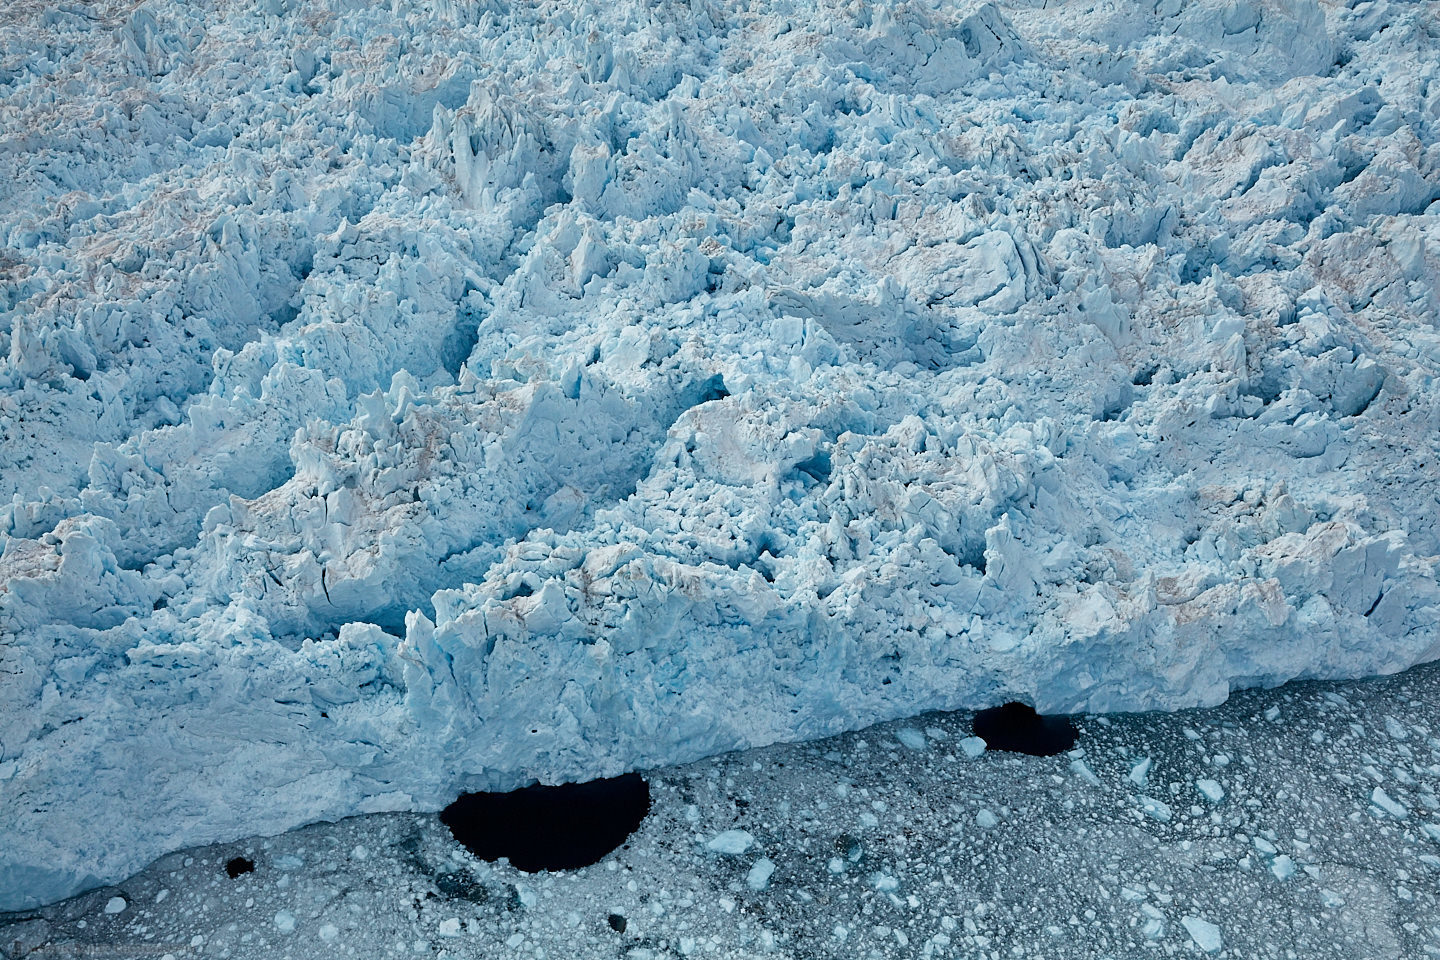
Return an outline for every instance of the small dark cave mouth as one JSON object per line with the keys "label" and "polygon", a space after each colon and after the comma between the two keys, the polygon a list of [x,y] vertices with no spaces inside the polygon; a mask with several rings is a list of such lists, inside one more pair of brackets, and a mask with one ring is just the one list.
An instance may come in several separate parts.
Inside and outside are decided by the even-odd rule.
{"label": "small dark cave mouth", "polygon": [[225,871],[232,880],[246,873],[254,872],[255,865],[253,861],[244,857],[235,857],[226,862],[225,867]]}
{"label": "small dark cave mouth", "polygon": [[482,860],[492,861],[505,857],[520,871],[567,870],[596,864],[625,841],[636,830],[649,812],[651,799],[648,783],[636,773],[613,778],[554,786],[534,785],[507,793],[465,793],[441,812],[440,818],[457,841]]}
{"label": "small dark cave mouth", "polygon": [[1068,716],[1040,716],[1031,706],[1018,702],[1010,702],[1003,706],[979,711],[972,722],[974,735],[985,740],[988,748],[1037,756],[1053,756],[1072,749],[1077,741],[1078,731],[1073,721]]}

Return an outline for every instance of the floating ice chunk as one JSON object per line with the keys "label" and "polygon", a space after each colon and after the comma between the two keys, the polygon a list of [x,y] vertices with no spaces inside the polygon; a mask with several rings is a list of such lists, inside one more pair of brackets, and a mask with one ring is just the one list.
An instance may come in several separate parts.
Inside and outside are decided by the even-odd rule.
{"label": "floating ice chunk", "polygon": [[898,879],[891,875],[881,872],[877,872],[871,875],[870,880],[871,886],[876,890],[882,892],[893,892],[899,889],[900,885]]}
{"label": "floating ice chunk", "polygon": [[983,808],[976,814],[976,822],[978,826],[985,829],[989,829],[995,827],[998,823],[998,819],[994,813],[987,808]]}
{"label": "floating ice chunk", "polygon": [[732,829],[721,832],[709,840],[706,845],[708,849],[714,852],[726,855],[737,855],[742,854],[751,847],[754,841],[753,837],[749,832],[738,829]]}
{"label": "floating ice chunk", "polygon": [[335,940],[339,934],[338,926],[330,923],[325,923],[319,927],[317,934],[322,941],[329,942]]}
{"label": "floating ice chunk", "polygon": [[1278,854],[1271,864],[1270,869],[1275,877],[1282,881],[1288,880],[1296,871],[1297,867],[1293,859],[1285,854]]}
{"label": "floating ice chunk", "polygon": [[913,750],[922,750],[926,748],[927,744],[925,736],[920,730],[910,727],[903,727],[895,730],[895,738],[906,747]]}
{"label": "floating ice chunk", "polygon": [[1212,803],[1219,803],[1225,798],[1225,792],[1221,784],[1213,779],[1203,778],[1196,781],[1196,788],[1205,799]]}
{"label": "floating ice chunk", "polygon": [[1149,940],[1158,940],[1165,935],[1166,926],[1163,912],[1153,904],[1147,903],[1141,903],[1140,910],[1145,919],[1142,925],[1142,934]]}
{"label": "floating ice chunk", "polygon": [[1440,824],[1427,823],[1422,825],[1421,830],[1433,841],[1440,843]]}
{"label": "floating ice chunk", "polygon": [[759,892],[767,888],[776,869],[775,863],[768,858],[762,858],[753,864],[746,877],[746,884],[753,891]]}
{"label": "floating ice chunk", "polygon": [[109,899],[104,908],[104,913],[108,915],[118,914],[124,911],[127,907],[127,901],[122,897],[116,896]]}
{"label": "floating ice chunk", "polygon": [[967,758],[974,759],[979,757],[986,749],[987,744],[983,738],[973,736],[962,739],[959,743],[959,746],[962,752]]}
{"label": "floating ice chunk", "polygon": [[1149,796],[1141,796],[1139,799],[1141,811],[1146,815],[1160,822],[1170,822],[1172,815],[1171,807],[1163,801]]}
{"label": "floating ice chunk", "polygon": [[437,929],[437,933],[443,937],[453,938],[461,936],[461,922],[459,918],[452,917],[444,920],[440,923]]}
{"label": "floating ice chunk", "polygon": [[1152,761],[1149,757],[1145,757],[1133,765],[1128,774],[1127,779],[1136,786],[1143,789],[1148,781],[1148,777],[1153,765]]}
{"label": "floating ice chunk", "polygon": [[293,932],[296,926],[296,918],[294,914],[287,910],[280,910],[273,916],[273,922],[276,928],[283,934],[289,934]]}
{"label": "floating ice chunk", "polygon": [[1402,820],[1408,817],[1409,811],[1407,807],[1392,798],[1381,787],[1374,787],[1371,796],[1371,803],[1378,808],[1397,820]]}
{"label": "floating ice chunk", "polygon": [[1081,779],[1094,786],[1098,786],[1102,783],[1099,778],[1090,768],[1083,759],[1077,759],[1071,761],[1069,767],[1070,771],[1081,778]]}
{"label": "floating ice chunk", "polygon": [[1204,919],[1191,916],[1183,916],[1181,921],[1191,938],[1200,949],[1207,953],[1217,953],[1223,948],[1223,940],[1220,929],[1217,925]]}

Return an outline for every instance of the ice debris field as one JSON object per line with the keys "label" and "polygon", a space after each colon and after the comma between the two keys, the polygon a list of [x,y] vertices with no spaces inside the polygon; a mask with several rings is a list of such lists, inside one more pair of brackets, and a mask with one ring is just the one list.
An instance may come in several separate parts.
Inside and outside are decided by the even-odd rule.
{"label": "ice debris field", "polygon": [[0,910],[30,907],[128,876],[164,852],[365,812],[437,810],[461,791],[585,779],[770,743],[815,738],[922,711],[1025,701],[1048,713],[1212,706],[1237,687],[1393,672],[1440,655],[1440,450],[1440,23],[1434,2],[748,2],[179,2],[11,3],[0,39],[0,732]]}

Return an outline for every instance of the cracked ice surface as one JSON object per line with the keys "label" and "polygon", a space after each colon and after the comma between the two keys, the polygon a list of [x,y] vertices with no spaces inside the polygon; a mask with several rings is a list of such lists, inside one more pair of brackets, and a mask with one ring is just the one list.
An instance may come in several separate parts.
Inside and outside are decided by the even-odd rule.
{"label": "cracked ice surface", "polygon": [[1387,672],[1440,656],[1437,279],[1440,275],[1440,36],[1427,3],[951,4],[765,3],[680,5],[175,3],[14,4],[0,52],[0,527],[0,909],[28,906],[126,876],[162,852],[361,812],[438,808],[460,790],[581,779],[782,740],[818,737],[918,711],[1031,700],[1044,712],[1217,704],[1233,687]]}

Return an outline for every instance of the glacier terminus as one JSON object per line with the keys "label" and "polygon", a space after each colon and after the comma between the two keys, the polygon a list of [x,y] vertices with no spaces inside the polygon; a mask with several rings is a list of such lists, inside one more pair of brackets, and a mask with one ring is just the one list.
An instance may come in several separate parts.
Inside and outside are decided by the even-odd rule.
{"label": "glacier terminus", "polygon": [[38,906],[128,876],[167,851],[369,812],[439,809],[461,792],[593,779],[942,710],[1024,702],[1047,714],[1218,705],[1236,688],[1393,673],[1440,655],[1440,26],[1433,3],[1398,0],[1014,0],[583,2],[285,0],[60,4],[12,0],[0,60],[0,911]]}

